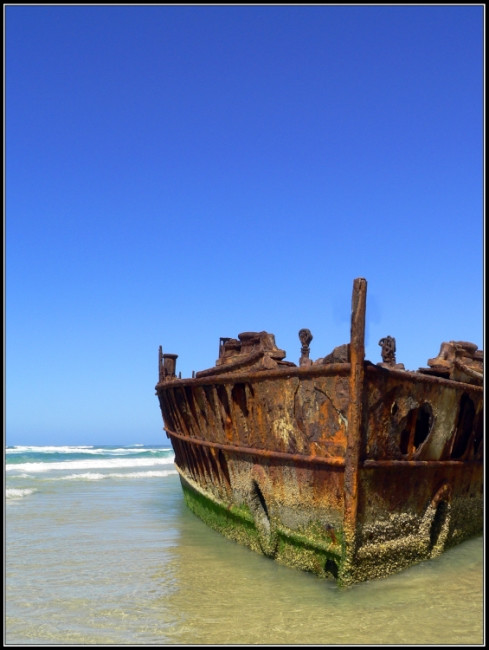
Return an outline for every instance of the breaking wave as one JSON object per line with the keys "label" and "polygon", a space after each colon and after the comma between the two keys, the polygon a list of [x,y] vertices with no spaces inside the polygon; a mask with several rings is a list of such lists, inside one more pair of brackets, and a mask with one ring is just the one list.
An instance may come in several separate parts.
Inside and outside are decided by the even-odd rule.
{"label": "breaking wave", "polygon": [[44,462],[32,462],[13,464],[7,464],[6,470],[33,473],[38,473],[49,472],[54,470],[69,471],[75,470],[106,469],[137,467],[147,467],[163,465],[172,465],[174,461],[173,453],[171,456],[150,458],[108,458],[98,459]]}
{"label": "breaking wave", "polygon": [[36,492],[38,490],[32,489],[6,488],[6,500],[19,499],[28,496]]}
{"label": "breaking wave", "polygon": [[105,473],[87,472],[78,474],[74,474],[58,477],[54,477],[48,480],[82,480],[93,481],[107,479],[116,479],[121,478],[125,479],[130,478],[164,478],[171,475],[178,474],[177,470],[163,470],[161,471],[131,472],[123,473],[124,472],[116,473]]}

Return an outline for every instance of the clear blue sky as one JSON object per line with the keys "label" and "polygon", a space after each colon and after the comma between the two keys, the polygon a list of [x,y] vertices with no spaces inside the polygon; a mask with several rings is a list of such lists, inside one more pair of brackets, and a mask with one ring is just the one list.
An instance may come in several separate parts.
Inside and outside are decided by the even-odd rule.
{"label": "clear blue sky", "polygon": [[380,362],[379,338],[390,334],[397,339],[397,360],[411,370],[425,365],[445,340],[469,340],[483,348],[483,109],[483,43],[484,9],[483,5],[325,6],[5,5],[6,253],[6,439],[8,444],[121,444],[166,442],[156,395],[158,345],[178,355],[177,369],[184,377],[215,364],[219,338],[251,330],[270,330],[294,363],[300,355],[299,328],[312,330],[311,358],[316,359],[349,340],[351,288],[355,276],[368,280],[367,359]]}

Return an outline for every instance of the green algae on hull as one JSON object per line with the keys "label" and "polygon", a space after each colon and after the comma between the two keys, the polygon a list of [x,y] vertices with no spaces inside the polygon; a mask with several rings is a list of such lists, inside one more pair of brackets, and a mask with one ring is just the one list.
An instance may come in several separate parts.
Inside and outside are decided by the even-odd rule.
{"label": "green algae on hull", "polygon": [[245,546],[256,552],[272,558],[282,565],[310,572],[322,577],[327,577],[337,580],[342,562],[344,550],[341,532],[333,533],[334,543],[329,535],[324,535],[324,529],[319,522],[315,522],[302,531],[287,530],[283,525],[271,526],[269,533],[265,535],[258,525],[248,505],[244,504],[227,506],[208,493],[204,493],[201,488],[180,474],[181,483],[187,507],[207,525],[229,539]]}

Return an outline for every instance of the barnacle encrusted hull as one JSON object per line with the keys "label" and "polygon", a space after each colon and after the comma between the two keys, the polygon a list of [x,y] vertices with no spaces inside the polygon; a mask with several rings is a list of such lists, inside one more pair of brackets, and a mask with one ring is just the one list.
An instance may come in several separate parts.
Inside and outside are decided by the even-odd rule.
{"label": "barnacle encrusted hull", "polygon": [[284,360],[285,352],[276,347],[274,335],[264,332],[245,332],[236,339],[221,339],[217,365],[186,380],[175,377],[176,355],[164,355],[160,349],[160,377],[156,388],[166,431],[172,443],[186,503],[203,521],[229,538],[281,562],[347,584],[391,574],[413,564],[440,554],[443,550],[483,531],[482,426],[482,351],[462,341],[443,344],[439,356],[429,362],[429,368],[409,373],[395,358],[395,340],[391,337],[382,338],[382,363],[374,365],[364,359],[366,280],[356,279],[353,286],[351,340],[315,362],[309,360],[310,331],[300,330],[301,352],[299,367]]}

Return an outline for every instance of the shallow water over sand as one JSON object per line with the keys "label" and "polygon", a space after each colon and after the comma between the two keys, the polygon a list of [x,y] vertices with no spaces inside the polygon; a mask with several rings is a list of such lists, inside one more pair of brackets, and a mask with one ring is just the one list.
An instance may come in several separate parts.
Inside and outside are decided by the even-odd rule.
{"label": "shallow water over sand", "polygon": [[433,560],[417,565],[395,576],[342,589],[315,576],[284,567],[227,540],[205,526],[184,505],[179,480],[169,464],[157,471],[136,472],[127,467],[119,475],[109,468],[105,479],[88,478],[86,468],[64,481],[62,475],[12,476],[7,488],[17,490],[7,502],[6,621],[5,641],[10,644],[325,644],[483,644],[483,537],[468,541]]}

